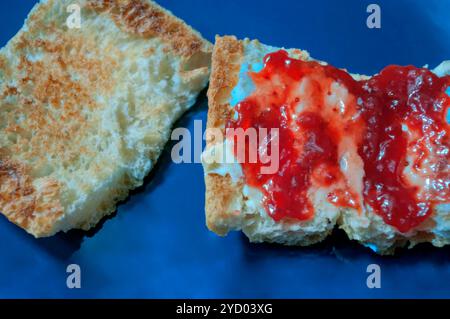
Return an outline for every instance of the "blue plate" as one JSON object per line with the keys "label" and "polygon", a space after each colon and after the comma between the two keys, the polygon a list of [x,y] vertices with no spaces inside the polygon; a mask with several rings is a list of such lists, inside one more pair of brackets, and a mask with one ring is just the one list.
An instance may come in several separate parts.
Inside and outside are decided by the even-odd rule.
{"label": "blue plate", "polygon": [[[87,297],[114,298],[238,298],[242,297],[311,298],[361,298],[450,297],[450,247],[439,249],[424,244],[410,251],[402,250],[394,257],[379,257],[357,244],[349,241],[339,230],[324,243],[308,248],[289,248],[273,245],[251,245],[241,233],[233,233],[221,239],[206,229],[204,219],[204,191],[203,172],[200,164],[175,164],[170,161],[170,144],[164,152],[156,168],[146,180],[145,186],[132,193],[128,200],[119,206],[117,213],[90,232],[73,231],[50,238],[36,240],[9,222],[4,217],[0,217],[0,297],[61,298]],[[161,4],[185,20],[213,42],[215,34],[234,34],[240,38],[256,38],[267,44],[307,49],[315,57],[358,73],[373,74],[388,64],[436,65],[450,56],[450,0],[376,0],[381,8],[381,29],[368,29],[366,8],[373,0],[307,0],[245,0],[212,1],[208,0],[160,0]],[[0,36],[3,44],[18,31],[35,1],[0,1]],[[193,130],[193,120],[206,120],[207,101],[203,93],[195,106],[177,125]],[[81,266],[81,289],[68,289],[66,285],[66,266],[73,263]],[[369,289],[366,284],[367,266],[374,263],[381,265],[381,289]]]}

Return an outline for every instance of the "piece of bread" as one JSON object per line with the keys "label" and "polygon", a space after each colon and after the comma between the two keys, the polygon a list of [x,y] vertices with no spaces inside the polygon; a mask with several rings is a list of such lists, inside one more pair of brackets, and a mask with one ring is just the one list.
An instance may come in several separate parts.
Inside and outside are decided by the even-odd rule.
{"label": "piece of bread", "polygon": [[[339,208],[326,201],[326,189],[319,188],[313,189],[308,193],[315,211],[313,218],[305,221],[293,220],[276,222],[269,215],[263,205],[263,195],[261,191],[245,183],[241,164],[218,160],[234,156],[232,143],[228,138],[223,142],[214,135],[210,134],[202,157],[205,174],[206,192],[206,219],[208,228],[221,236],[232,230],[242,230],[252,242],[268,242],[304,246],[319,242],[328,236],[336,225],[344,229],[350,238],[357,240],[380,254],[394,253],[395,247],[406,245],[409,241],[411,247],[420,242],[430,242],[437,247],[450,243],[450,205],[444,204],[436,207],[434,214],[428,220],[412,231],[405,234],[388,225],[365,204],[361,212],[350,208]],[[217,37],[213,53],[212,70],[208,95],[209,101],[208,130],[219,129],[225,137],[225,125],[234,116],[233,106],[251,94],[254,88],[251,78],[247,75],[249,71],[258,71],[262,68],[264,55],[280,50],[248,39],[241,41],[229,36]],[[362,163],[356,159],[344,174],[355,185],[359,183],[361,188],[364,171]],[[306,61],[313,60],[306,51],[293,49],[287,50],[290,57]],[[439,75],[450,74],[450,62],[445,62],[433,71]],[[367,76],[352,74],[354,80],[367,80]]]}
{"label": "piece of bread", "polygon": [[173,122],[194,103],[198,94],[208,83],[212,45],[182,21],[150,0],[83,0],[74,2],[81,8],[81,28],[69,28],[65,21],[72,14],[68,8],[73,2],[69,0],[49,0],[38,3],[30,13],[23,28],[0,52],[0,210],[8,219],[36,237],[48,236],[74,228],[89,230],[103,217],[113,212],[117,203],[128,195],[129,190],[140,186],[155,163],[169,137]]}

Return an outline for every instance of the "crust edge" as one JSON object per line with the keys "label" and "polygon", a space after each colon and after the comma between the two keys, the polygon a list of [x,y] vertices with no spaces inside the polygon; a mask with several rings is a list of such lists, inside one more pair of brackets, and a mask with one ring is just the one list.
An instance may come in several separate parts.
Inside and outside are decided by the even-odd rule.
{"label": "crust edge", "polygon": [[[212,63],[212,68],[208,93],[209,108],[208,113],[207,129],[218,128],[224,133],[226,121],[231,117],[231,107],[228,100],[232,90],[238,83],[241,63],[244,56],[244,48],[243,43],[233,36],[216,37],[216,42],[213,50]],[[234,184],[230,175],[223,176],[218,174],[205,172],[206,196],[205,206],[206,216],[206,224],[209,229],[219,235],[224,236],[230,231],[240,229],[242,224],[240,211],[233,211],[232,207],[233,201],[240,197],[242,193],[242,184],[238,183]],[[206,142],[206,150],[215,145],[216,141],[209,139]]]}

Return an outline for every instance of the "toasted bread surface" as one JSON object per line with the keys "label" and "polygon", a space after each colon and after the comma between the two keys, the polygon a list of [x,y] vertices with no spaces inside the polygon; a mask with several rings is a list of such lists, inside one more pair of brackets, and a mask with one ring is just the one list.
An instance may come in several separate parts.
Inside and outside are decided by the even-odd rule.
{"label": "toasted bread surface", "polygon": [[207,85],[212,45],[199,34],[169,12],[150,0],[85,0],[77,2],[81,10],[81,28],[69,28],[66,21],[70,14],[68,8],[72,1],[64,0],[49,0],[38,3],[29,15],[23,28],[0,52],[0,211],[10,220],[38,238],[74,228],[90,229],[104,216],[114,211],[117,202],[125,198],[130,189],[139,186],[156,161],[169,137],[173,122],[195,102],[196,96]]}

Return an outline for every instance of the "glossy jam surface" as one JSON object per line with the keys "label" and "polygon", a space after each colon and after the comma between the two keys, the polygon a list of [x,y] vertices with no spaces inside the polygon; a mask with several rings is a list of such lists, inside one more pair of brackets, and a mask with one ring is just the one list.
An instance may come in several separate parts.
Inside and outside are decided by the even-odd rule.
{"label": "glossy jam surface", "polygon": [[[402,232],[407,232],[422,223],[431,213],[434,205],[450,201],[449,183],[450,179],[449,128],[445,117],[450,104],[450,98],[444,93],[450,84],[450,77],[439,78],[428,70],[411,67],[390,66],[369,80],[355,81],[346,71],[314,62],[307,62],[291,58],[284,50],[266,55],[261,72],[249,74],[255,86],[254,92],[235,106],[236,118],[228,122],[227,128],[279,128],[279,170],[273,174],[261,174],[262,161],[241,163],[247,184],[263,192],[265,209],[275,221],[294,219],[307,220],[314,216],[313,198],[319,190],[326,190],[326,201],[338,207],[350,207],[360,210],[368,206],[386,222]],[[359,190],[351,180],[353,172],[344,171],[347,154],[353,154],[364,170]],[[420,176],[416,180],[408,176]]]}

